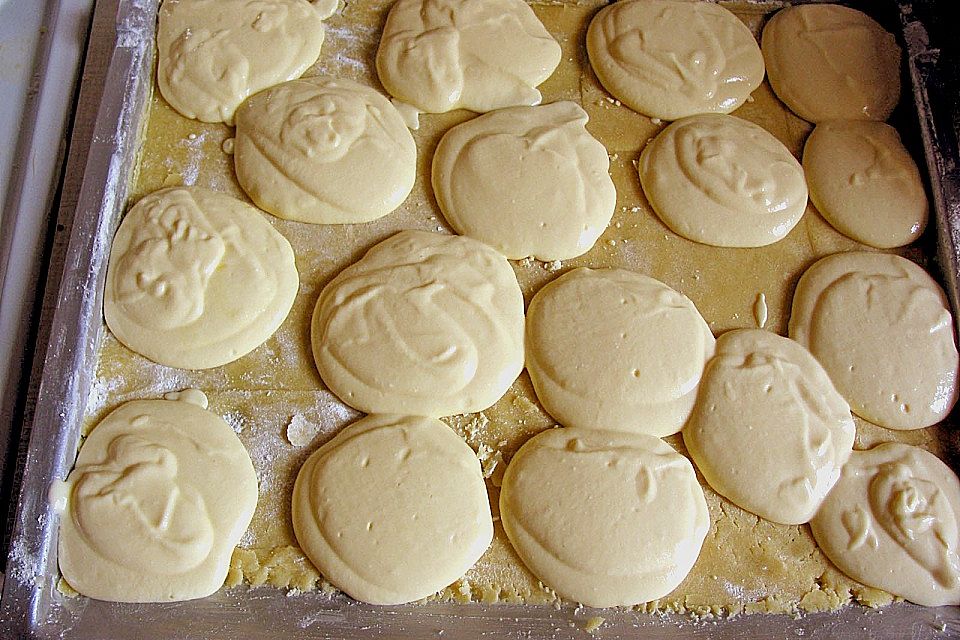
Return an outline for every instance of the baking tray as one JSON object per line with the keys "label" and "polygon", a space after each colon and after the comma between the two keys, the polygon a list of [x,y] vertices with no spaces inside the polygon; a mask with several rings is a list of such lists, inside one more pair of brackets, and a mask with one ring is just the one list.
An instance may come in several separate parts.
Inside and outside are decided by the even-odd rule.
{"label": "baking tray", "polygon": [[[960,607],[925,608],[899,602],[876,611],[854,605],[831,613],[806,614],[800,617],[753,615],[721,620],[664,615],[655,616],[624,610],[538,606],[431,603],[393,607],[364,606],[342,595],[306,594],[292,598],[280,589],[232,589],[192,602],[144,605],[112,603],[63,597],[56,591],[56,518],[46,499],[51,480],[65,477],[73,464],[103,331],[101,308],[106,251],[127,202],[152,89],[155,17],[159,0],[116,0],[98,3],[97,13],[116,13],[116,36],[97,45],[112,48],[88,158],[84,169],[47,349],[30,436],[0,609],[0,635],[4,638],[137,638],[141,637],[344,638],[360,637],[547,638],[585,637],[585,622],[596,615],[605,618],[594,637],[687,638],[763,638],[797,636],[820,638],[911,638],[960,637]],[[945,82],[940,52],[931,46],[927,27],[936,17],[936,1],[874,4],[899,19],[933,197],[939,265],[957,320],[960,253],[960,178],[956,132],[947,105],[952,95]],[[948,456],[956,467],[956,439],[946,443]]]}

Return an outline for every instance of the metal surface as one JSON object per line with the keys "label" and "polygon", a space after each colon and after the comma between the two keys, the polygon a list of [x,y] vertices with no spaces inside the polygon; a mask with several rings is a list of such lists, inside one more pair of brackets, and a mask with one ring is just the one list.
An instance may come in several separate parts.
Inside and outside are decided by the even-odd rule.
{"label": "metal surface", "polygon": [[[97,12],[117,10],[115,39],[97,46],[115,47],[103,82],[107,89],[98,108],[90,151],[85,164],[60,287],[38,397],[0,614],[0,637],[73,638],[270,638],[433,637],[476,638],[583,638],[586,621],[596,615],[606,619],[594,636],[661,638],[711,637],[720,639],[793,637],[836,638],[909,638],[960,637],[960,608],[927,608],[901,603],[876,611],[856,607],[799,617],[754,615],[722,620],[650,616],[627,611],[499,605],[427,604],[380,608],[356,603],[341,595],[307,594],[292,598],[276,588],[236,589],[196,601],[163,605],[122,604],[61,597],[56,590],[56,520],[45,497],[52,478],[63,478],[72,466],[102,327],[100,308],[107,247],[124,207],[152,83],[153,41],[157,0],[120,0],[116,5],[100,3]],[[938,79],[937,55],[924,40],[923,25],[904,7],[905,34],[931,177],[940,238],[941,266],[956,311],[960,236],[960,205],[956,150],[945,137],[944,123],[927,88]]]}

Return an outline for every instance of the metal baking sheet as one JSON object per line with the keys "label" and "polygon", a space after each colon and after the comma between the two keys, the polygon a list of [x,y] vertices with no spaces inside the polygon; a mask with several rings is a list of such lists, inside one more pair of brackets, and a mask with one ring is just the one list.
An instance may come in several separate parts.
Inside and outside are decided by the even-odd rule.
{"label": "metal baking sheet", "polygon": [[[342,595],[306,594],[292,599],[279,589],[232,589],[198,601],[158,605],[121,604],[62,597],[56,590],[56,519],[46,500],[51,479],[64,477],[73,464],[103,328],[101,309],[106,250],[127,201],[152,86],[155,18],[159,0],[116,0],[98,4],[97,12],[116,12],[116,37],[102,45],[114,47],[105,78],[106,91],[97,113],[93,140],[83,176],[66,259],[34,416],[0,611],[0,637],[72,638],[211,637],[271,638],[293,636],[304,638],[401,637],[583,638],[585,622],[594,615],[605,618],[594,637],[713,638],[725,639],[799,636],[819,638],[909,638],[960,637],[960,609],[953,607],[925,608],[900,602],[876,611],[854,605],[835,612],[798,617],[754,615],[721,620],[647,615],[629,611],[563,607],[434,603],[381,608],[357,603]],[[948,115],[942,114],[942,72],[939,52],[928,45],[926,26],[933,2],[882,5],[902,18],[902,31],[929,171],[937,227],[940,268],[957,317],[960,254],[960,183],[956,135]],[[947,449],[957,452],[955,441]]]}

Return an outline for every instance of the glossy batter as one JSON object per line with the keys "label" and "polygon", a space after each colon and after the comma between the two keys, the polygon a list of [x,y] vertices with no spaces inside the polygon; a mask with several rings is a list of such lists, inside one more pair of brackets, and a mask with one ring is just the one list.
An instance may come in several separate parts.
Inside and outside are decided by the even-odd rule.
{"label": "glossy batter", "polygon": [[238,181],[258,206],[282,218],[315,223],[356,223],[370,221],[390,213],[400,205],[412,189],[416,171],[416,145],[401,116],[390,102],[375,90],[350,80],[327,77],[310,77],[283,83],[257,94],[245,102],[238,111],[234,158]]}
{"label": "glossy batter", "polygon": [[75,467],[65,482],[54,486],[51,493],[61,513],[58,560],[64,579],[81,594],[95,599],[122,602],[167,602],[201,598],[216,592],[225,580],[233,551],[253,516],[258,494],[257,478],[249,455],[231,428],[219,417],[203,409],[207,399],[197,391],[182,396],[180,400],[138,400],[119,406],[94,428],[81,447]]}
{"label": "glossy batter", "polygon": [[666,128],[642,150],[639,166],[640,181],[650,204],[664,223],[679,235],[701,243],[723,247],[757,247],[771,244],[785,237],[803,215],[807,201],[807,188],[801,165],[778,139],[756,124],[733,116],[718,114],[707,114],[678,120]]}
{"label": "glossy batter", "polygon": [[823,258],[810,267],[800,279],[794,296],[789,328],[790,336],[808,348],[825,368],[839,391],[849,403],[853,412],[874,423],[892,429],[918,429],[937,423],[949,413],[957,398],[958,353],[955,345],[953,321],[944,292],[924,270],[909,260],[895,255],[859,252],[847,252]]}
{"label": "glossy batter", "polygon": [[683,430],[684,444],[710,486],[734,503],[766,519],[783,524],[800,524],[809,521],[840,475],[840,469],[851,454],[856,429],[848,405],[834,387],[825,371],[807,350],[794,341],[760,329],[726,332],[717,341],[717,355],[708,363],[693,414]]}
{"label": "glossy batter", "polygon": [[330,582],[357,600],[377,604],[400,604],[429,596],[461,577],[487,549],[493,536],[493,523],[480,463],[471,448],[445,424],[436,419],[389,416],[368,416],[343,430],[308,459],[299,472],[293,493],[292,515],[296,538],[310,559]]}
{"label": "glossy batter", "polygon": [[655,279],[626,270],[578,268],[563,275],[542,288],[530,303],[527,321],[527,368],[540,402],[561,424],[571,427],[630,431],[662,437],[678,432],[692,411],[706,361],[713,355],[715,341],[709,328],[690,299]]}
{"label": "glossy batter", "polygon": [[844,234],[862,243],[878,248],[893,248],[911,243],[923,233],[928,219],[928,203],[918,167],[894,128],[884,123],[866,120],[827,121],[818,125],[807,139],[804,149],[803,164],[812,202],[831,225]]}
{"label": "glossy batter", "polygon": [[512,459],[504,476],[500,497],[500,514],[508,537],[528,569],[565,599],[595,607],[626,606],[654,600],[670,593],[681,582],[695,562],[710,524],[703,493],[690,462],[658,438],[643,434],[560,427],[543,432],[527,441]]}
{"label": "glossy batter", "polygon": [[707,2],[691,2],[680,0],[626,0],[608,5],[599,11],[590,24],[586,41],[591,65],[604,87],[614,96],[633,109],[651,117],[672,120],[703,113],[729,113],[737,109],[762,82],[764,75],[764,61],[758,43],[746,25],[725,7]]}
{"label": "glossy batter", "polygon": [[104,300],[104,314],[108,327],[123,344],[159,364],[188,369],[212,368],[235,360],[259,346],[277,330],[288,314],[300,285],[292,248],[285,238],[271,226],[262,212],[235,198],[206,189],[179,187],[157,191],[141,199],[124,218],[114,238],[108,268]]}
{"label": "glossy batter", "polygon": [[372,248],[360,261],[342,271],[321,293],[314,312],[311,333],[314,357],[324,382],[345,403],[364,412],[431,416],[435,417],[480,411],[495,403],[518,376],[523,366],[523,300],[516,277],[507,260],[490,247],[470,238],[418,231],[402,231]]}
{"label": "glossy batter", "polygon": [[581,255],[590,249],[609,224],[616,202],[616,192],[610,175],[607,151],[585,128],[589,117],[577,103],[564,101],[541,106],[508,108],[489,113],[452,128],[442,137],[433,159],[432,183],[436,197],[445,217],[457,232],[487,243],[511,259],[521,259],[530,256],[546,261],[569,259]]}
{"label": "glossy batter", "polygon": [[853,578],[925,606],[960,605],[960,532],[960,482],[950,468],[934,455],[917,447],[896,443],[885,443],[868,450],[853,453],[838,482],[811,523],[811,528],[820,548],[840,569]]}

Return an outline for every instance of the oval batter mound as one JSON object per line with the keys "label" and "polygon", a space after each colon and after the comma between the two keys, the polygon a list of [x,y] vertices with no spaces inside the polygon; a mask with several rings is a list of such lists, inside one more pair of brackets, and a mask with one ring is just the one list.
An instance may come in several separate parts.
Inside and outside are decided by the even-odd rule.
{"label": "oval batter mound", "polygon": [[491,247],[470,238],[417,231],[402,231],[373,247],[361,260],[344,270],[322,290],[313,317],[311,335],[314,356],[323,381],[346,404],[367,413],[389,413],[437,417],[482,411],[498,401],[523,369],[523,299],[516,277],[507,260]]}
{"label": "oval batter mound", "polygon": [[677,234],[700,243],[724,247],[757,247],[771,244],[785,237],[799,221],[807,205],[807,188],[801,165],[780,141],[760,126],[733,116],[718,114],[707,114],[682,119],[666,127],[642,152],[639,164],[640,181],[651,206],[664,223]]}
{"label": "oval batter mound", "polygon": [[526,335],[526,364],[538,398],[546,410],[565,426],[638,432],[661,437],[679,432],[692,410],[705,364],[713,355],[715,340],[708,326],[690,299],[660,281],[627,270],[578,268],[545,285],[533,298],[528,309]]}
{"label": "oval batter mound", "polygon": [[535,88],[549,77],[559,64],[562,49],[523,0],[451,0],[441,3],[430,0],[398,0],[391,9],[384,27],[376,57],[377,72],[384,87],[395,98],[424,112],[439,113],[461,108],[482,112],[512,106],[540,104],[542,94]]}
{"label": "oval batter mound", "polygon": [[803,164],[812,202],[828,222],[840,232],[862,243],[878,248],[891,248],[906,245],[917,239],[925,229],[928,218],[928,202],[917,165],[901,141],[896,129],[884,123],[866,120],[846,120],[819,123],[805,142]]}
{"label": "oval batter mound", "polygon": [[848,406],[816,359],[800,344],[764,330],[738,330],[722,334],[717,341],[717,354],[707,365],[696,406],[683,431],[684,444],[711,487],[737,505],[768,520],[783,524],[800,524],[809,521],[839,477],[841,468],[851,454],[856,428]]}
{"label": "oval batter mound", "polygon": [[482,556],[493,538],[493,525],[481,466],[474,452],[453,430],[437,419],[371,415],[349,426],[308,458],[297,476],[293,493],[292,514],[296,538],[308,557],[330,582],[357,600],[375,604],[401,604],[429,596],[457,580]]}
{"label": "oval batter mound", "polygon": [[898,102],[900,90],[900,49],[894,37],[869,16],[857,10],[834,4],[807,4],[785,8],[775,14],[764,27],[761,43],[768,79],[775,93],[786,106],[803,119],[816,123],[829,120],[846,119],[886,120]]}
{"label": "oval batter mound", "polygon": [[411,191],[416,174],[416,148],[413,138],[396,108],[377,91],[349,80],[320,77],[312,77],[290,81],[260,92],[246,101],[236,112],[235,166],[239,183],[258,206],[282,218],[312,223],[353,223],[368,222],[390,213],[400,205]]}
{"label": "oval batter mound", "polygon": [[818,261],[803,274],[795,291],[789,325],[790,336],[808,348],[819,361],[856,414],[886,428],[905,430],[927,427],[945,418],[957,400],[958,355],[955,343],[953,321],[944,292],[923,269],[907,259],[891,254],[851,252],[829,256]]}
{"label": "oval batter mound", "polygon": [[500,510],[503,527],[522,561],[544,583],[566,599],[595,607],[627,606],[662,598],[679,585],[696,561],[710,524],[705,497],[690,462],[658,438],[643,434],[571,428],[545,430],[525,443],[512,459],[504,475],[500,497]]}
{"label": "oval batter mound", "polygon": [[586,40],[590,63],[601,83],[611,94],[636,111],[652,117],[673,120],[701,113],[729,113],[737,109],[762,82],[764,75],[764,61],[759,45],[748,27],[733,13],[718,4],[672,0],[628,0],[609,5],[596,14],[589,27]]}
{"label": "oval batter mound", "polygon": [[95,599],[122,602],[165,602],[203,598],[220,589],[227,575],[232,553],[251,520],[258,498],[257,478],[250,457],[230,426],[217,416],[192,403],[195,397],[205,406],[206,397],[196,392],[179,401],[147,400],[127,402],[112,412],[93,429],[81,447],[75,467],[64,484],[51,491],[67,498],[56,506],[62,509],[58,547],[59,568],[66,581],[81,594]]}
{"label": "oval batter mound", "polygon": [[211,368],[234,361],[259,346],[279,328],[290,309],[300,285],[292,248],[285,238],[270,225],[259,210],[232,197],[205,189],[176,187],[157,191],[141,199],[125,216],[114,239],[109,261],[104,298],[104,314],[108,327],[122,344],[160,364],[189,369]]}
{"label": "oval batter mound", "polygon": [[840,479],[810,523],[815,540],[822,551],[840,570],[855,580],[925,606],[960,605],[960,532],[960,482],[948,466],[931,453],[914,446],[898,443],[885,443],[865,451],[855,451],[844,468]]}
{"label": "oval batter mound", "polygon": [[280,82],[297,78],[318,59],[324,36],[323,19],[331,15],[337,7],[337,0],[318,0],[312,4],[306,0],[165,0],[160,8],[157,37],[158,59],[157,79],[161,94],[173,108],[184,116],[206,122],[224,122],[232,125],[235,110],[248,96]]}
{"label": "oval batter mound", "polygon": [[547,261],[568,259],[581,255],[591,248],[610,222],[616,203],[616,191],[608,172],[609,160],[606,150],[585,128],[589,116],[577,104],[565,101],[542,106],[507,108],[483,115],[452,128],[442,138],[434,156],[432,178],[434,190],[443,214],[457,232],[489,244],[511,259],[521,259],[530,256]]}

